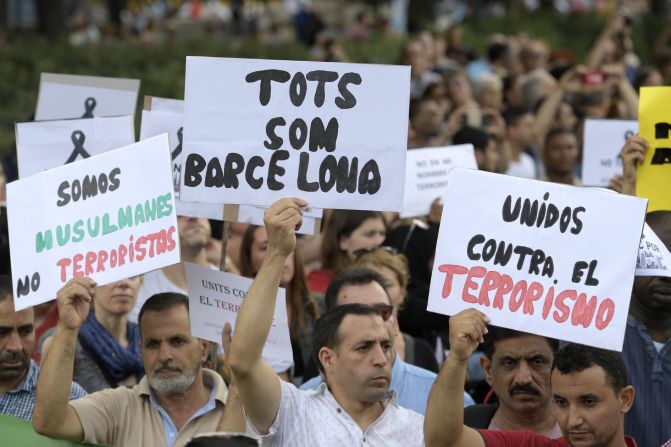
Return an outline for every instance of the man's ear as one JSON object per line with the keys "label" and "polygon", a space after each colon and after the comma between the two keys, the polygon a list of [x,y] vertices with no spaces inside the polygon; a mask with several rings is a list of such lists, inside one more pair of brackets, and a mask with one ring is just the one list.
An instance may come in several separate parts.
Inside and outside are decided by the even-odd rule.
{"label": "man's ear", "polygon": [[629,385],[620,390],[619,397],[621,408],[621,412],[626,413],[630,410],[635,398],[635,390],[633,386]]}
{"label": "man's ear", "polygon": [[198,339],[199,342],[201,346],[201,361],[203,362],[207,361],[207,360],[209,353],[210,345],[210,341],[208,340]]}
{"label": "man's ear", "polygon": [[326,347],[322,347],[319,352],[318,357],[319,357],[319,361],[323,367],[324,371],[329,371],[334,367],[337,357],[337,353],[333,349]]}
{"label": "man's ear", "polygon": [[491,387],[493,382],[492,374],[491,370],[492,364],[491,360],[486,355],[482,355],[480,358],[480,364],[482,368],[485,375],[486,381]]}

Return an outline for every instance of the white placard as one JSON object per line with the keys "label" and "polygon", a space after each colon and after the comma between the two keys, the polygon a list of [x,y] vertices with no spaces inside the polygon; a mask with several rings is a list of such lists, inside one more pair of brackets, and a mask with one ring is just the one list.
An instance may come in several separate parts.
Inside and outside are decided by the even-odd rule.
{"label": "white placard", "polygon": [[407,151],[404,201],[401,218],[429,215],[431,204],[435,199],[444,195],[451,170],[457,166],[473,169],[477,169],[477,162],[475,158],[474,149],[471,144],[443,147],[413,149]]}
{"label": "white placard", "polygon": [[636,276],[660,276],[671,277],[671,253],[664,243],[646,222],[640,242],[636,270]]}
{"label": "white placard", "polygon": [[[187,279],[189,294],[189,311],[192,335],[196,337],[220,343],[224,325],[229,321],[234,332],[238,311],[253,281],[247,278],[190,263],[184,263]],[[294,364],[287,318],[285,292],[284,288],[279,288],[272,325],[263,352],[263,357],[271,364]]]}
{"label": "white placard", "polygon": [[645,214],[647,201],[641,198],[460,168],[454,168],[447,189],[431,281],[428,310],[450,316],[472,306],[485,313],[494,325],[620,351],[622,347],[636,260]]}
{"label": "white placard", "polygon": [[46,170],[100,154],[135,143],[134,125],[132,116],[127,116],[86,119],[78,119],[17,123],[16,129],[17,154],[19,173],[19,177],[23,178]]}
{"label": "white placard", "polygon": [[622,163],[620,157],[620,150],[629,137],[636,134],[638,129],[638,122],[631,120],[586,119],[584,126],[583,156],[582,169],[582,183],[586,186],[608,186],[610,179],[616,175],[622,175]]}
{"label": "white placard", "polygon": [[35,116],[35,121],[51,120],[113,116],[134,115],[136,107],[138,93],[140,85],[140,80],[134,79],[87,76],[46,73],[41,73],[39,92]]}
{"label": "white placard", "polygon": [[[263,216],[267,208],[250,205],[241,205],[239,208],[237,222],[250,224],[254,225],[263,226],[264,224]],[[323,209],[307,208],[303,210],[302,223],[301,227],[297,231],[299,234],[314,235],[322,217]]]}
{"label": "white placard", "polygon": [[403,199],[410,67],[355,64],[303,62],[196,57],[187,57],[186,71],[184,135],[181,198],[186,201],[245,204],[267,206],[284,197],[301,197],[317,208],[332,208],[400,211]]}
{"label": "white placard", "polygon": [[91,277],[101,285],[180,262],[179,243],[170,169],[170,157],[167,137],[163,135],[116,150],[37,174],[7,185],[10,246],[22,248],[11,250],[11,259],[15,307],[19,310],[55,299],[58,290],[71,278],[81,276]]}

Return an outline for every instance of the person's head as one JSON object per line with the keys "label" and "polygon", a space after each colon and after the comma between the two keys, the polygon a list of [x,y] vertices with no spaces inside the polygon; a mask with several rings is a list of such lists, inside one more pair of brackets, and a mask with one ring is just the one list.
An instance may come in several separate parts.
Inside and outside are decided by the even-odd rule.
{"label": "person's head", "polygon": [[396,313],[402,305],[407,295],[407,287],[409,279],[409,271],[407,259],[403,254],[394,252],[388,247],[378,247],[359,256],[355,263],[355,267],[364,267],[377,272],[385,279],[385,288],[389,296],[395,312]]}
{"label": "person's head", "polygon": [[97,315],[103,313],[110,315],[121,317],[129,314],[134,307],[137,300],[137,295],[143,280],[141,274],[130,278],[126,278],[106,285],[96,287],[95,292],[94,307]]}
{"label": "person's head", "polygon": [[177,219],[181,250],[190,254],[199,252],[205,248],[209,240],[211,233],[211,228],[207,218],[192,217],[182,216],[178,216]]}
{"label": "person's head", "polygon": [[0,275],[0,383],[9,383],[16,384],[21,381],[27,372],[34,347],[34,314],[32,308],[16,311],[14,307],[12,291],[12,282],[9,275]]}
{"label": "person's head", "polygon": [[501,110],[503,105],[503,83],[500,77],[494,74],[486,74],[477,78],[475,82],[475,97],[480,106],[484,108],[490,108],[496,110]]}
{"label": "person's head", "polygon": [[499,158],[498,150],[495,139],[489,133],[477,128],[468,126],[464,126],[460,131],[455,134],[453,141],[453,145],[466,144],[473,144],[475,151],[475,155],[478,167],[478,169],[491,172],[496,172],[498,168]]}
{"label": "person's head", "polygon": [[624,416],[632,406],[634,399],[634,388],[628,384],[626,369],[620,353],[576,344],[570,344],[556,352],[552,369],[553,407],[555,417],[565,438],[572,447],[596,447],[610,445],[624,436]]}
{"label": "person's head", "polygon": [[[634,280],[632,299],[631,306],[633,311],[638,314],[642,314],[649,318],[669,318],[671,311],[671,278],[660,276],[636,276]],[[655,211],[647,214],[646,221],[651,228],[670,251],[671,249],[671,211]]]}
{"label": "person's head", "polygon": [[550,405],[551,393],[551,369],[554,353],[558,347],[558,342],[553,339],[505,328],[490,326],[482,348],[485,355],[481,358],[481,364],[488,384],[492,387],[498,398],[501,406],[506,407],[510,414],[516,414],[540,411]]}
{"label": "person's head", "polygon": [[558,109],[555,117],[555,121],[556,127],[559,127],[574,131],[576,130],[578,123],[578,118],[575,113],[573,106],[567,101],[562,101]]}
{"label": "person's head", "polygon": [[456,71],[446,75],[446,83],[449,97],[452,103],[455,108],[470,104],[473,100],[471,87],[465,73],[461,71]]}
{"label": "person's head", "polygon": [[556,79],[545,70],[543,69],[536,69],[522,77],[520,84],[523,106],[530,110],[534,109],[538,102],[547,97],[556,87],[557,83]]}
{"label": "person's head", "polygon": [[557,128],[550,131],[547,135],[545,141],[545,148],[543,152],[543,161],[548,174],[561,175],[565,176],[572,173],[578,161],[579,152],[577,136],[573,132],[567,129]]}
{"label": "person's head", "polygon": [[178,293],[167,292],[153,295],[144,303],[139,313],[138,322],[140,327],[142,356],[148,380],[152,388],[156,391],[166,396],[181,394],[187,391],[202,373],[201,366],[206,359],[209,346],[209,342],[195,338],[191,334],[189,316],[188,297]]}
{"label": "person's head", "polygon": [[334,210],[328,218],[324,229],[322,241],[322,268],[339,272],[348,267],[355,259],[354,251],[364,248],[373,248],[381,245],[385,238],[386,232],[385,220],[381,212],[371,211],[349,210]]}
{"label": "person's head", "polygon": [[520,55],[520,59],[526,73],[536,69],[543,69],[546,67],[549,56],[547,48],[543,42],[536,40],[532,40],[522,47]]}
{"label": "person's head", "polygon": [[640,88],[647,86],[664,86],[664,81],[663,77],[661,73],[657,68],[650,66],[644,66],[639,69],[633,82],[633,86],[640,95]]}
{"label": "person's head", "polygon": [[419,135],[427,137],[435,136],[439,133],[444,117],[442,110],[437,101],[427,98],[412,100],[409,111],[410,123],[414,132]]}
{"label": "person's head", "polygon": [[535,140],[534,121],[534,116],[528,109],[521,107],[510,107],[504,112],[503,116],[506,123],[507,133],[508,140],[513,144],[521,148],[526,149],[531,148],[534,144]]}
{"label": "person's head", "polygon": [[333,393],[345,393],[349,398],[368,403],[379,402],[385,398],[389,388],[391,377],[392,354],[393,338],[389,332],[378,310],[367,305],[356,303],[351,303],[337,306],[327,312],[317,321],[313,333],[313,354],[317,365]]}

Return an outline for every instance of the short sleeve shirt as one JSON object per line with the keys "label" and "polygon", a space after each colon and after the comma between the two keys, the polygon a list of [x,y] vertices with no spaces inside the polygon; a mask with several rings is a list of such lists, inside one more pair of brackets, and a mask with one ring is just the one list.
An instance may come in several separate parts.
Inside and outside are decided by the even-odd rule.
{"label": "short sleeve shirt", "polygon": [[[541,435],[538,435],[528,431],[502,431],[478,430],[485,443],[486,447],[570,447],[565,438],[551,439]],[[625,437],[625,442],[628,447],[637,447],[633,438]]]}

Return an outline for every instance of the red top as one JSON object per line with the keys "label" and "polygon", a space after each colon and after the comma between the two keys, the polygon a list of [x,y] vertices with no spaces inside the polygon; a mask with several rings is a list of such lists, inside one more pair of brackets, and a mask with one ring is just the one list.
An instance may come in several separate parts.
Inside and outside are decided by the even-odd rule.
{"label": "red top", "polygon": [[[487,447],[570,447],[569,443],[563,438],[551,439],[544,436],[535,434],[529,431],[506,431],[478,430],[482,437]],[[637,447],[635,440],[631,437],[625,436],[625,442],[628,447]]]}
{"label": "red top", "polygon": [[318,293],[325,294],[329,284],[331,280],[335,275],[334,271],[327,270],[317,270],[310,273],[307,278],[309,290],[313,293]]}

